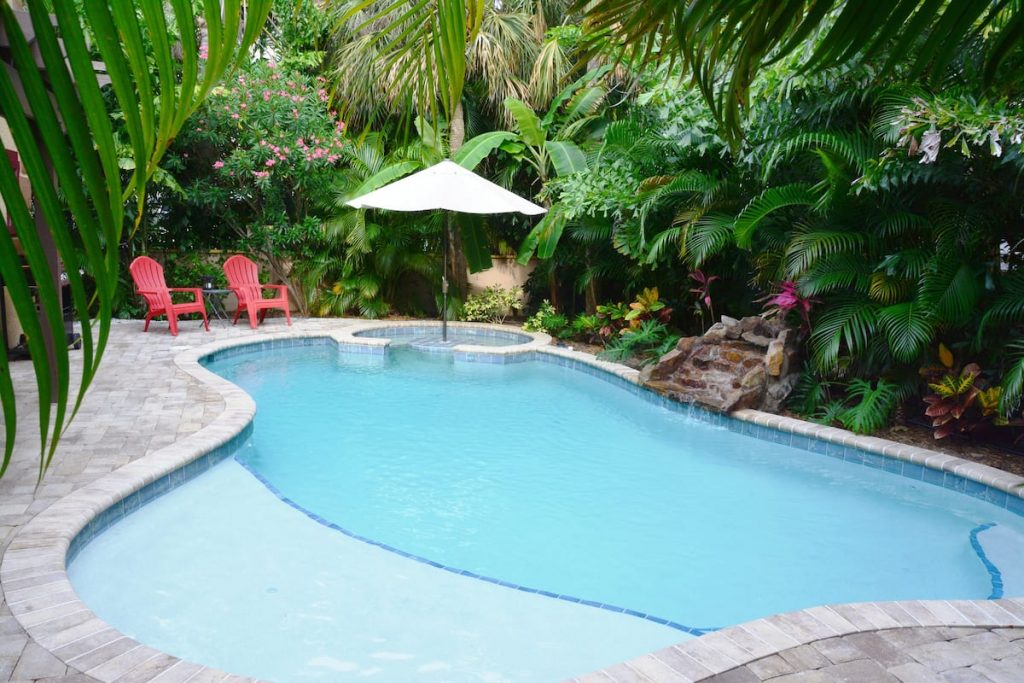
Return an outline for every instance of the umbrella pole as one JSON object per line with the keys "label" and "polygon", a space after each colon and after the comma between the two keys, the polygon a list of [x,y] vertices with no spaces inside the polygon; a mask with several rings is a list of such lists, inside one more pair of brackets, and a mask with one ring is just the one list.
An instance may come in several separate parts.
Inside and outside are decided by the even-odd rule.
{"label": "umbrella pole", "polygon": [[451,226],[451,218],[450,213],[446,218],[444,229],[442,253],[442,293],[443,297],[442,302],[442,341],[447,341],[447,310],[448,288],[447,274],[448,256],[449,231]]}

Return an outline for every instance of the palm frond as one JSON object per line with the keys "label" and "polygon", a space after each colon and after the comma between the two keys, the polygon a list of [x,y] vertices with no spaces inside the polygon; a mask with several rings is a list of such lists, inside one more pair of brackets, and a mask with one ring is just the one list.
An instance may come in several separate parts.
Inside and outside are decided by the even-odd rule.
{"label": "palm frond", "polygon": [[722,251],[733,239],[735,228],[734,218],[730,215],[719,213],[709,213],[695,222],[687,234],[684,243],[685,252],[684,257],[693,268],[698,268],[708,259]]}
{"label": "palm frond", "polygon": [[786,274],[791,279],[798,279],[820,259],[826,256],[847,252],[856,253],[861,251],[866,242],[866,234],[859,232],[849,232],[837,230],[816,230],[818,231],[798,232],[786,246]]}
{"label": "palm frond", "polygon": [[834,374],[840,370],[840,358],[843,353],[854,356],[867,349],[878,328],[879,305],[859,297],[847,297],[840,300],[824,312],[815,322],[810,341],[813,362],[822,374]]}
{"label": "palm frond", "polygon": [[[0,272],[28,338],[39,397],[40,477],[49,466],[60,437],[84,398],[101,360],[109,332],[112,307],[119,280],[119,248],[124,230],[124,201],[135,199],[137,221],[142,218],[147,186],[172,138],[225,72],[247,53],[270,10],[270,0],[249,0],[246,24],[241,26],[243,10],[240,0],[209,1],[203,6],[208,56],[201,69],[192,3],[176,0],[167,8],[155,0],[138,0],[130,3],[84,3],[81,17],[74,3],[53,3],[54,17],[47,14],[44,2],[27,3],[28,14],[17,15],[8,2],[0,5],[0,21],[9,42],[9,69],[0,70],[0,113],[7,122],[38,205],[38,217],[45,220],[59,258],[68,264],[81,264],[95,285],[89,292],[77,268],[67,268],[72,307],[81,324],[83,370],[73,401],[61,294],[26,199],[9,164],[0,164],[0,191],[28,268],[23,270],[20,255],[8,231],[0,231]],[[123,186],[118,161],[118,145],[95,70],[91,48],[98,52],[109,76],[113,97],[121,111],[134,164]],[[5,348],[0,353],[0,385],[6,436],[1,475],[9,464],[16,437],[15,388],[10,381]],[[177,60],[166,30],[169,16],[181,30],[182,56]],[[22,20],[31,24],[36,44],[30,47],[24,33]],[[27,280],[33,281],[42,308],[38,313]],[[95,44],[87,45],[82,20],[88,24]],[[37,58],[45,68],[45,81]]]}
{"label": "palm frond", "polygon": [[762,176],[767,179],[779,164],[790,159],[797,154],[805,151],[826,150],[836,155],[859,173],[863,173],[866,162],[877,155],[876,146],[867,135],[856,133],[826,132],[804,132],[768,145],[764,154],[765,161]]}
{"label": "palm frond", "polygon": [[790,206],[813,206],[817,203],[818,198],[807,183],[794,183],[786,185],[771,187],[767,189],[750,201],[736,218],[735,223],[735,242],[740,248],[749,249],[752,243],[753,236],[760,222],[775,212]]}
{"label": "palm frond", "polygon": [[900,396],[897,385],[880,378],[874,386],[871,382],[863,379],[853,379],[847,387],[847,399],[855,401],[853,405],[840,413],[838,418],[847,429],[862,434],[872,434],[888,424],[890,416],[898,403]]}
{"label": "palm frond", "polygon": [[935,333],[932,316],[930,311],[913,302],[905,302],[884,307],[877,312],[878,322],[885,335],[893,357],[901,361],[908,363],[917,359],[924,353],[932,342]]}
{"label": "palm frond", "polygon": [[586,28],[595,49],[607,49],[610,43],[629,61],[673,60],[681,63],[728,132],[737,138],[751,85],[758,74],[771,63],[795,55],[805,71],[817,71],[856,60],[885,60],[882,75],[891,74],[898,66],[907,65],[908,78],[941,76],[964,40],[977,35],[986,35],[984,76],[987,83],[994,83],[998,74],[1004,78],[1016,78],[999,70],[1009,54],[1020,54],[1020,38],[1024,33],[1024,14],[1003,2],[944,3],[919,0],[893,0],[864,13],[862,5],[834,0],[819,2],[764,3],[712,0],[685,7],[672,0],[578,0],[576,10],[586,13]]}
{"label": "palm frond", "polygon": [[999,406],[1000,413],[1003,417],[1008,418],[1017,412],[1024,397],[1024,341],[1015,341],[1007,345],[1011,355],[1011,363],[1010,368],[1004,375],[1000,385],[1002,389]]}
{"label": "palm frond", "polygon": [[1024,272],[1019,271],[1006,276],[1001,283],[1001,290],[996,299],[987,308],[979,323],[977,332],[975,336],[975,348],[981,348],[986,332],[993,323],[1016,323],[1024,321]]}
{"label": "palm frond", "polygon": [[956,325],[964,325],[974,312],[982,293],[982,285],[975,267],[966,262],[948,261],[940,261],[933,264],[920,279],[919,297],[923,304],[935,310],[940,318]]}

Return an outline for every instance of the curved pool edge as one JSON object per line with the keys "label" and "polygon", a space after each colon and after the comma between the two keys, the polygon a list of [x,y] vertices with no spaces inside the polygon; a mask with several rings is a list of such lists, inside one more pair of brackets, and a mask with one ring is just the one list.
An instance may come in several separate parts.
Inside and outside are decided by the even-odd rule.
{"label": "curved pool edge", "polygon": [[[202,367],[201,359],[221,351],[247,346],[281,347],[330,340],[341,346],[379,347],[368,352],[385,353],[387,340],[353,337],[351,333],[374,326],[395,326],[391,322],[359,324],[328,332],[319,331],[260,334],[203,345],[182,352],[174,358],[175,366],[221,396],[225,408],[211,423],[188,437],[132,462],[58,500],[17,531],[0,561],[0,584],[12,615],[39,645],[66,663],[54,649],[87,639],[97,641],[86,674],[98,680],[169,681],[229,679],[231,674],[180,659],[130,639],[95,615],[76,595],[65,569],[76,538],[90,525],[98,531],[135,508],[125,509],[125,500],[144,489],[157,495],[203,471],[192,465],[227,449],[246,432],[255,414],[255,405],[246,392]],[[825,638],[888,628],[928,626],[969,626],[989,628],[1024,626],[1024,596],[996,600],[902,601],[821,606],[763,618],[718,631],[630,661],[633,671],[664,672],[664,680],[680,680],[678,673],[664,667],[663,657],[680,653],[698,663],[709,677],[780,651]],[[1024,508],[1024,478],[948,455],[758,411],[744,410],[728,416],[700,413],[709,420],[739,420],[742,432],[771,440],[805,438],[822,443],[821,453],[847,459],[847,450],[883,456],[877,463],[858,455],[861,464],[886,468],[887,462],[911,463],[924,472],[941,474],[942,482],[927,480],[972,495],[967,482],[1005,493],[1005,506],[1018,505],[1018,515]],[[651,398],[649,391],[640,387],[638,371],[571,349],[550,346],[550,337],[537,335],[531,343],[508,347],[465,346],[455,360],[511,363],[539,357],[610,379],[617,378]],[[33,579],[31,587],[5,590],[11,581]],[[657,674],[645,673],[645,677],[658,681]]]}

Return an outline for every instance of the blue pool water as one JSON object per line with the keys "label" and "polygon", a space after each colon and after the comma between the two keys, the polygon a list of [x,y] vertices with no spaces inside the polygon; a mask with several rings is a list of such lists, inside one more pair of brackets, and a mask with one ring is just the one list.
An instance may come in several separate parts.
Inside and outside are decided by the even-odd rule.
{"label": "blue pool water", "polygon": [[[452,358],[398,349],[383,357],[352,356],[324,346],[233,356],[209,366],[253,395],[258,407],[252,438],[232,460],[128,517],[86,546],[69,568],[77,591],[100,616],[142,641],[196,661],[278,681],[373,675],[379,680],[559,680],[681,640],[687,633],[817,604],[870,600],[989,597],[994,580],[977,549],[994,562],[1007,595],[1024,593],[1024,520],[1005,510],[936,486],[732,432],[647,403],[598,378],[542,362],[501,365],[453,362]],[[626,611],[616,612],[463,576],[351,538],[324,523],[444,567]]]}

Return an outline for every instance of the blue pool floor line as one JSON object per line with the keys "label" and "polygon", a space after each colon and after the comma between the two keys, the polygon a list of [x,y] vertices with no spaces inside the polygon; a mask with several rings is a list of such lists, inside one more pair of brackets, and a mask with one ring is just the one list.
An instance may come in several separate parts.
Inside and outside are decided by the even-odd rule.
{"label": "blue pool floor line", "polygon": [[[424,557],[416,555],[376,540],[358,534],[318,515],[300,505],[286,496],[262,475],[240,459],[236,457],[232,458],[262,484],[277,498],[319,524],[341,533],[355,540],[363,542],[411,560],[462,576],[479,580],[520,591],[636,617],[695,636],[700,636],[720,629],[720,627],[692,627],[667,619],[635,610],[614,605],[520,585],[467,570],[442,564]],[[979,545],[976,550],[986,563],[990,565]]]}
{"label": "blue pool floor line", "polygon": [[985,567],[989,574],[991,582],[991,593],[988,598],[993,600],[1002,598],[1004,594],[1004,589],[1001,572],[998,568],[988,557],[978,539],[978,534],[997,525],[994,523],[984,523],[971,530],[970,535],[970,542],[973,549]]}

